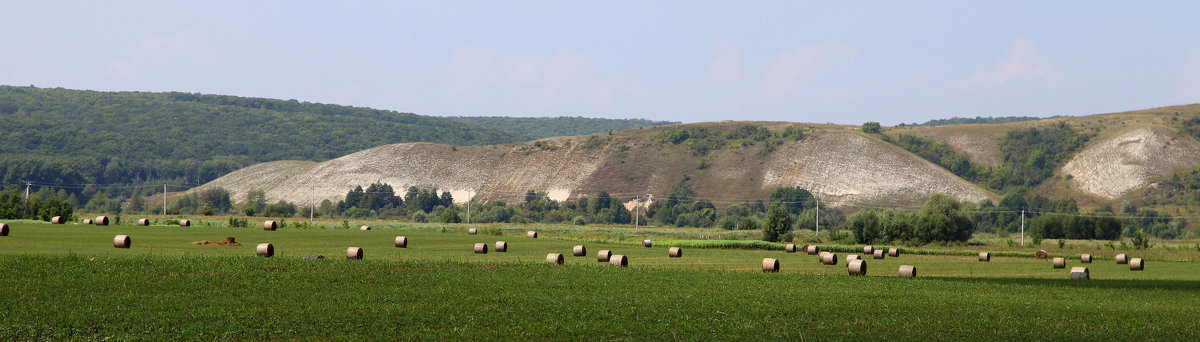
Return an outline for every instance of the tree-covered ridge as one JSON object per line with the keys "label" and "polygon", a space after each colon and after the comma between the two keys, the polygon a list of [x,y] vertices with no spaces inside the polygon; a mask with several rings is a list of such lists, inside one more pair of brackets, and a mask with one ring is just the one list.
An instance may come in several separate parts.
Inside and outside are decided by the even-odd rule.
{"label": "tree-covered ridge", "polygon": [[412,114],[366,108],[283,100],[183,93],[110,92],[6,86],[0,86],[0,178],[0,184],[13,184],[24,180],[54,184],[59,182],[112,184],[156,180],[190,183],[202,183],[253,163],[286,159],[325,160],[384,144],[419,141],[461,145],[499,144],[521,141],[516,135],[477,125]]}
{"label": "tree-covered ridge", "polygon": [[939,126],[946,125],[969,124],[985,124],[1004,123],[1030,121],[1059,118],[1066,117],[1064,116],[1039,117],[1021,116],[995,117],[985,117],[977,116],[973,118],[959,117],[954,117],[947,119],[938,119],[930,120],[920,124],[914,123],[910,126]]}
{"label": "tree-covered ridge", "polygon": [[574,136],[655,126],[674,124],[679,122],[659,121],[640,119],[615,119],[572,117],[486,117],[452,116],[445,118],[453,121],[477,125],[502,131],[531,140],[560,136]]}

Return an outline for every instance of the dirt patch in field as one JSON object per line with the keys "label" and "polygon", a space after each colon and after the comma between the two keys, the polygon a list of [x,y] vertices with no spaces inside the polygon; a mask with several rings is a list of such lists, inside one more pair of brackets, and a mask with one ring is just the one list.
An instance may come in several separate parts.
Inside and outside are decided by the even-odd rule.
{"label": "dirt patch in field", "polygon": [[192,244],[197,245],[208,245],[231,246],[241,246],[242,244],[235,241],[235,238],[231,236],[227,236],[224,240],[214,242],[206,240],[196,241],[192,242]]}

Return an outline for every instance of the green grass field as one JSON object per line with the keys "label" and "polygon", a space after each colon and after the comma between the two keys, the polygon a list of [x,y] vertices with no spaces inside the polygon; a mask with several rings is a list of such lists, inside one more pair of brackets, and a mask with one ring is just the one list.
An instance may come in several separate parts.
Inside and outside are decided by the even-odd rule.
{"label": "green grass field", "polygon": [[[0,239],[0,338],[8,340],[59,339],[388,339],[646,340],[848,339],[877,338],[908,340],[1012,339],[1029,340],[1195,340],[1200,337],[1200,263],[1149,260],[1145,271],[1134,272],[1097,252],[1090,281],[1069,280],[1067,269],[1053,269],[1049,261],[1021,256],[996,256],[987,264],[965,255],[906,255],[881,260],[867,259],[869,277],[849,277],[843,259],[835,266],[820,265],[815,256],[754,249],[685,248],[683,259],[667,258],[667,244],[706,245],[692,241],[659,241],[650,249],[629,242],[581,242],[548,229],[537,239],[526,238],[516,229],[504,230],[503,235],[467,235],[464,229],[403,229],[387,226],[370,231],[335,229],[282,229],[270,233],[259,228],[55,225],[13,222],[9,236]],[[617,268],[596,261],[596,252],[603,249],[630,256],[630,268]],[[779,258],[783,273],[766,275],[758,270],[763,257]],[[254,257],[256,243],[271,242],[277,250],[274,259]],[[242,246],[192,245],[197,240],[218,241],[233,235]],[[120,233],[132,236],[131,249],[112,248],[112,238]],[[896,277],[900,264],[918,266],[918,279]],[[363,247],[366,260],[345,260],[346,247]],[[546,253],[564,253],[565,266],[545,264]],[[571,246],[586,244],[587,257],[571,257]],[[408,249],[392,247],[396,235],[409,237]],[[1198,252],[1180,250],[1171,259],[1192,260]],[[491,251],[498,239],[509,242],[509,253]],[[471,253],[474,243],[488,243],[489,254]],[[604,229],[584,233],[593,241],[603,239]],[[622,230],[608,233],[636,240],[634,235]],[[1066,266],[1081,266],[1075,252]],[[325,255],[323,260],[305,259],[310,255]],[[987,250],[988,245],[961,248]],[[825,247],[846,250],[860,246]]]}

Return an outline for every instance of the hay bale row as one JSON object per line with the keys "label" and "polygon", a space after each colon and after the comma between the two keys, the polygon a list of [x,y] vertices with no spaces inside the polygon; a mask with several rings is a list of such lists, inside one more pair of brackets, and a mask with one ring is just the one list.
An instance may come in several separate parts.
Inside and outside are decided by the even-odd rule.
{"label": "hay bale row", "polygon": [[130,248],[131,244],[131,238],[126,235],[117,235],[114,239],[113,244],[115,248]]}
{"label": "hay bale row", "polygon": [[65,219],[61,216],[55,216],[51,219],[51,223],[54,224],[65,224]]}
{"label": "hay bale row", "polygon": [[865,260],[858,259],[860,260],[854,260],[847,262],[847,266],[848,272],[850,276],[865,276],[867,271],[867,265]]}
{"label": "hay bale row", "polygon": [[183,227],[190,227],[191,225],[191,221],[187,219],[184,219],[180,221],[179,225]]}
{"label": "hay bale row", "polygon": [[1090,273],[1088,267],[1073,267],[1070,272],[1070,279],[1090,279]]}
{"label": "hay bale row", "polygon": [[497,252],[507,252],[507,248],[508,246],[506,241],[496,241],[495,246],[496,253]]}
{"label": "hay bale row", "polygon": [[469,228],[467,232],[470,235],[476,235],[477,233],[477,229],[475,228]]}
{"label": "hay bale row", "polygon": [[110,221],[108,217],[106,216],[103,215],[99,216],[95,219],[94,224],[100,226],[105,226],[109,225]]}
{"label": "hay bale row", "polygon": [[838,259],[836,253],[826,252],[820,252],[819,259],[823,264],[828,265],[836,265]]}
{"label": "hay bale row", "polygon": [[1065,268],[1065,259],[1061,257],[1056,257],[1052,259],[1053,268],[1057,269],[1061,269]]}
{"label": "hay bale row", "polygon": [[474,253],[477,254],[487,254],[488,250],[487,244],[483,243],[476,243],[474,246]]}
{"label": "hay bale row", "polygon": [[646,239],[647,240],[643,240],[642,245],[646,248],[651,248],[652,246],[652,240]]}
{"label": "hay bale row", "polygon": [[899,252],[898,248],[889,248],[887,251],[888,256],[891,257],[897,257],[899,256]]}
{"label": "hay bale row", "polygon": [[681,258],[682,256],[682,251],[680,247],[671,247],[668,254],[670,258]]}
{"label": "hay bale row", "polygon": [[907,265],[901,265],[899,268],[899,277],[916,277],[917,271],[915,266]]}
{"label": "hay bale row", "polygon": [[407,246],[407,238],[404,236],[397,236],[395,237],[394,246],[397,248],[406,248]]}
{"label": "hay bale row", "polygon": [[862,250],[864,255],[869,255],[873,254],[875,250],[873,246],[871,245],[865,245]]}
{"label": "hay bale row", "polygon": [[1127,264],[1128,262],[1127,255],[1125,254],[1119,254],[1115,256],[1115,260],[1116,264]]}
{"label": "hay bale row", "polygon": [[988,252],[980,252],[978,255],[978,260],[982,262],[990,262],[991,254]]}
{"label": "hay bale row", "polygon": [[535,231],[528,231],[526,235],[529,238],[536,238],[538,237],[538,233]]}
{"label": "hay bale row", "polygon": [[1038,260],[1039,259],[1045,259],[1048,257],[1048,253],[1044,250],[1039,250],[1035,253]]}
{"label": "hay bale row", "polygon": [[762,262],[762,270],[764,273],[771,272],[769,273],[779,272],[780,268],[779,260],[772,258],[764,258]]}
{"label": "hay bale row", "polygon": [[805,252],[810,255],[818,255],[820,251],[819,247],[815,245],[806,245],[804,248]]}
{"label": "hay bale row", "polygon": [[262,257],[271,258],[274,254],[274,246],[270,243],[262,243],[257,245],[256,252],[257,256]]}
{"label": "hay bale row", "polygon": [[628,267],[628,258],[624,255],[612,255],[609,259],[609,263],[614,266],[623,267]]}
{"label": "hay bale row", "polygon": [[611,256],[611,251],[609,250],[600,250],[597,254],[597,261],[600,262],[609,262],[609,260]]}
{"label": "hay bale row", "polygon": [[6,223],[0,223],[0,236],[8,236],[9,232],[9,225]]}
{"label": "hay bale row", "polygon": [[277,222],[273,220],[268,220],[263,223],[263,229],[266,231],[275,231],[277,228]]}
{"label": "hay bale row", "polygon": [[138,220],[137,223],[139,226],[148,226],[150,225],[150,221],[149,220],[145,218],[142,218]]}
{"label": "hay bale row", "polygon": [[881,249],[877,249],[879,250],[874,250],[873,257],[875,259],[884,259],[885,257],[885,251]]}
{"label": "hay bale row", "polygon": [[558,264],[564,264],[564,258],[562,254],[556,253],[549,253],[546,258],[547,263]]}
{"label": "hay bale row", "polygon": [[583,245],[577,245],[573,247],[573,256],[578,257],[586,256],[586,247]]}
{"label": "hay bale row", "polygon": [[1129,260],[1129,266],[1131,271],[1140,271],[1144,270],[1144,262],[1142,258],[1133,258]]}
{"label": "hay bale row", "polygon": [[346,255],[347,259],[358,260],[363,259],[363,249],[359,247],[348,247]]}
{"label": "hay bale row", "polygon": [[1090,254],[1081,254],[1080,261],[1081,259],[1081,263],[1090,263],[1092,262],[1092,258]]}
{"label": "hay bale row", "polygon": [[787,244],[785,247],[785,252],[788,253],[795,253],[796,251],[796,245],[794,244]]}
{"label": "hay bale row", "polygon": [[360,227],[361,232],[362,231],[369,231],[373,229],[370,226],[364,225]]}

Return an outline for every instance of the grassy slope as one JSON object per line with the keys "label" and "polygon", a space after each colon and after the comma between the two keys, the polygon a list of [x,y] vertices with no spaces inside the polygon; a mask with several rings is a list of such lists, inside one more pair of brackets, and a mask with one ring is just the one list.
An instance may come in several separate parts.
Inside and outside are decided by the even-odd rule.
{"label": "grassy slope", "polygon": [[[990,264],[959,256],[911,256],[868,261],[870,278],[845,277],[845,265],[821,266],[811,256],[778,251],[687,249],[683,259],[667,259],[665,247],[645,248],[623,244],[588,243],[588,257],[569,257],[570,247],[578,242],[549,238],[529,239],[517,236],[467,235],[454,228],[446,232],[380,229],[374,231],[223,228],[53,226],[20,222],[0,242],[0,303],[0,336],[9,339],[98,339],[108,337],[150,339],[372,338],[377,339],[656,339],[705,337],[714,339],[879,338],[910,340],[979,338],[1002,339],[1197,339],[1200,316],[1193,308],[1200,299],[1200,270],[1195,263],[1152,261],[1142,273],[1099,259],[1091,265],[1092,281],[1072,281],[1040,259],[996,257]],[[630,269],[616,269],[594,261],[599,248],[630,255]],[[473,242],[510,241],[510,252],[475,255],[469,251]],[[756,270],[762,257],[780,258],[785,274],[762,274]],[[246,245],[235,247],[190,245],[195,239],[218,240],[230,234]],[[253,258],[254,242],[274,242],[278,255],[271,259]],[[891,277],[900,263],[918,265],[920,279]],[[339,257],[349,245],[364,247],[367,261],[349,261]],[[133,236],[133,249],[112,249],[111,237],[119,233]],[[544,265],[541,261],[549,251],[567,254],[567,266]],[[409,236],[409,249],[391,247],[393,235]],[[327,260],[306,260],[301,255],[326,254]]]}
{"label": "grassy slope", "polygon": [[562,136],[575,136],[612,131],[619,131],[651,126],[674,124],[679,122],[657,121],[642,119],[617,119],[569,117],[494,117],[451,116],[444,119],[503,131],[532,140]]}

